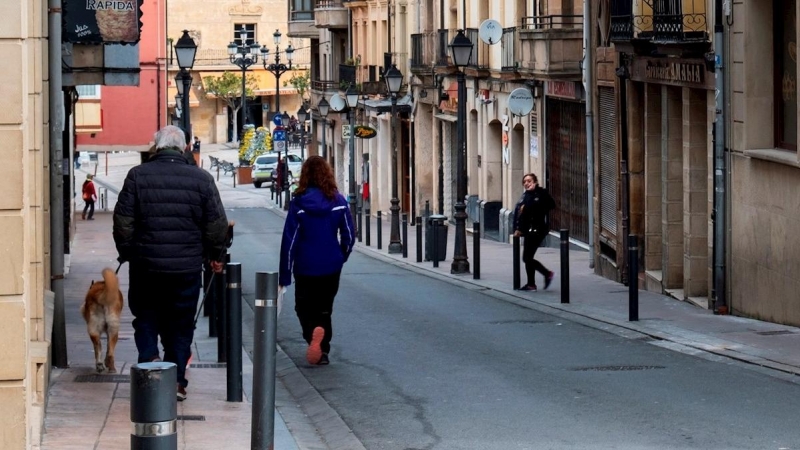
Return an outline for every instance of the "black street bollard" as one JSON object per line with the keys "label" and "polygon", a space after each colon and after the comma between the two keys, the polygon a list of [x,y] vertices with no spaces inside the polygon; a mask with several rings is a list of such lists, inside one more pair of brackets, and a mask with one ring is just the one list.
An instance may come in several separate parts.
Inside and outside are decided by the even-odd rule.
{"label": "black street bollard", "polygon": [[402,216],[402,224],[401,222],[402,230],[402,257],[407,259],[408,255],[408,215],[404,213]]}
{"label": "black street bollard", "polygon": [[360,207],[357,207],[357,228],[356,232],[357,236],[357,241],[362,243],[363,216],[362,211]]}
{"label": "black street bollard", "polygon": [[382,213],[381,211],[377,211],[377,248],[378,250],[382,249]]}
{"label": "black street bollard", "polygon": [[520,289],[521,285],[520,264],[520,236],[514,236],[512,241],[513,243],[513,263],[512,267],[513,277],[513,289],[516,290]]}
{"label": "black street bollard", "polygon": [[473,279],[477,280],[480,279],[480,222],[473,222]]}
{"label": "black street bollard", "polygon": [[422,261],[422,246],[423,248],[422,235],[423,227],[421,217],[418,216],[416,219],[416,262],[421,263]]}
{"label": "black street bollard", "polygon": [[209,316],[209,337],[218,337],[219,311],[219,303],[217,295],[218,291],[217,287],[220,282],[221,274],[216,274],[211,270],[212,275],[209,281],[209,287],[206,291],[205,305],[207,305]]}
{"label": "black street bollard", "polygon": [[438,269],[439,265],[439,257],[438,252],[439,246],[438,241],[438,237],[439,231],[438,233],[439,220],[432,220],[432,244],[431,257],[433,261],[433,267]]}
{"label": "black street bollard", "polygon": [[222,272],[218,273],[215,278],[216,304],[215,310],[217,317],[217,338],[218,362],[223,363],[227,362],[227,304],[226,298],[227,276],[227,266],[230,261],[230,255],[226,251],[224,255]]}
{"label": "black street bollard", "polygon": [[629,294],[629,321],[639,321],[638,288],[638,240],[636,235],[630,234],[628,237],[628,248],[629,270],[628,274]]}
{"label": "black street bollard", "polygon": [[241,263],[229,263],[226,270],[227,274],[227,301],[226,328],[227,336],[226,343],[227,363],[226,367],[227,377],[227,402],[242,402],[243,398],[242,379],[242,298],[241,271]]}
{"label": "black street bollard", "polygon": [[132,425],[132,432],[130,436],[130,450],[177,450],[178,446],[177,425],[177,367],[174,363],[164,362],[137,363],[131,367],[130,376],[130,418]]}
{"label": "black street bollard", "polygon": [[366,210],[365,219],[365,227],[366,241],[366,245],[369,246],[371,245],[371,218],[369,210]]}
{"label": "black street bollard", "polygon": [[255,283],[255,318],[253,368],[253,400],[251,422],[251,450],[267,450],[273,448],[274,430],[276,371],[277,313],[278,272],[257,272]]}
{"label": "black street bollard", "polygon": [[560,259],[561,275],[560,273],[561,281],[561,303],[566,304],[570,303],[569,265],[569,229],[560,229]]}

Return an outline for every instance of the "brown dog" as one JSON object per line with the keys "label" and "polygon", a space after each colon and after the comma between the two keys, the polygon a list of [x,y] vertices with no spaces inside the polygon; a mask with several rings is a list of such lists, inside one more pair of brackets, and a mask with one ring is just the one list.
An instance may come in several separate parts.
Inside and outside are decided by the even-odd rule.
{"label": "brown dog", "polygon": [[[88,291],[84,303],[81,308],[81,312],[87,324],[88,332],[94,347],[97,372],[116,373],[114,353],[118,339],[120,316],[123,306],[123,296],[119,288],[119,281],[114,271],[108,267],[102,270],[103,282],[93,282]],[[102,350],[101,339],[101,333],[107,333],[107,350],[105,360],[101,362],[101,354]]]}

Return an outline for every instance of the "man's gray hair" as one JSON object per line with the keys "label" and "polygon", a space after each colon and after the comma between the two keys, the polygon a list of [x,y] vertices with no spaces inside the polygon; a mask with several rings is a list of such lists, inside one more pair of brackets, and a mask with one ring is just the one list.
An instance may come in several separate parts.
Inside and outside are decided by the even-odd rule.
{"label": "man's gray hair", "polygon": [[172,125],[168,125],[158,131],[155,135],[155,145],[157,150],[159,150],[172,147],[182,151],[186,146],[186,141],[184,132],[181,128]]}

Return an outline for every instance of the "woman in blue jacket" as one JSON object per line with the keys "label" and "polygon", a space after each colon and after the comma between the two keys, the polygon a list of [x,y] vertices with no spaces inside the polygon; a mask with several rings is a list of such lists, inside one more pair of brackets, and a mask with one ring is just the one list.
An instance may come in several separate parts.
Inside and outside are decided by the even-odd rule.
{"label": "woman in blue jacket", "polygon": [[341,271],[352,250],[355,232],[346,199],[339,193],[332,169],[321,156],[310,156],[302,166],[298,186],[291,201],[283,232],[281,247],[279,283],[281,287],[290,285],[293,273],[295,281],[295,310],[301,325],[304,338],[309,345],[306,356],[310,364],[325,365],[329,363],[328,355],[332,336],[331,318],[333,302],[338,290]]}

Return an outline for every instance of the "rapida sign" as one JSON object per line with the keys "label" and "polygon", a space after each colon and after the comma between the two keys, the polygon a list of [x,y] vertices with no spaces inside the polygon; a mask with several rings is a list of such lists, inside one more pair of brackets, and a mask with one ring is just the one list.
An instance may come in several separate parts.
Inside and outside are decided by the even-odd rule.
{"label": "rapida sign", "polygon": [[63,17],[64,29],[63,38],[64,42],[81,43],[110,43],[133,44],[139,41],[141,25],[140,21],[142,0],[64,0],[64,13]]}

